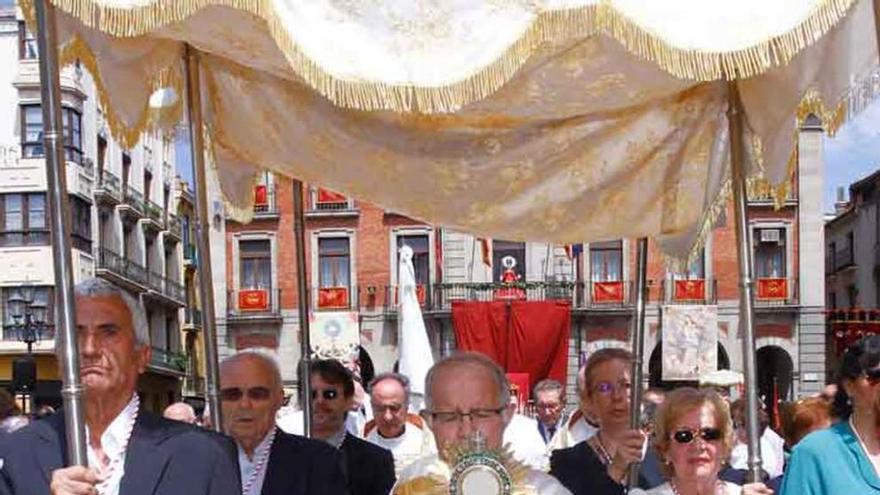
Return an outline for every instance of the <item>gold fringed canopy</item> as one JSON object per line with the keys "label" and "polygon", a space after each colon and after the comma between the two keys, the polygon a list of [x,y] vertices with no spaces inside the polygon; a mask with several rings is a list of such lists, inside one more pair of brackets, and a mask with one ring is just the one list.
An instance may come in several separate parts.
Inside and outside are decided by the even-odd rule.
{"label": "gold fringed canopy", "polygon": [[[190,45],[201,53],[206,138],[232,213],[246,221],[252,200],[251,175],[264,167],[380,204],[387,209],[482,236],[566,243],[645,236],[655,237],[669,256],[683,258],[699,243],[725,205],[729,189],[726,79],[737,78],[746,116],[747,159],[752,185],[782,196],[791,175],[798,120],[814,113],[832,130],[880,91],[877,46],[871,0],[704,1],[598,0],[50,0],[58,8],[59,40],[63,61],[81,60],[95,76],[112,131],[129,145],[158,118],[147,106],[152,91],[171,86],[180,94],[183,46]],[[21,1],[26,18],[31,14],[31,0]]]}

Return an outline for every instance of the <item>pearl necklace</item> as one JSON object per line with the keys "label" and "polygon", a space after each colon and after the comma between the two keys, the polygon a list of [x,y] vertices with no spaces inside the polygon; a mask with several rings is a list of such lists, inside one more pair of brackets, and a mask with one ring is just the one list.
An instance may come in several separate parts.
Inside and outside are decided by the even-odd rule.
{"label": "pearl necklace", "polygon": [[[120,445],[120,450],[109,463],[107,466],[100,469],[103,479],[96,485],[96,489],[99,495],[110,493],[110,483],[113,478],[112,474],[118,469],[123,462],[124,456],[128,446],[139,411],[139,397],[135,394],[127,406],[123,410],[122,414],[128,417],[123,430],[123,439]],[[118,479],[115,483],[120,484],[122,479]]]}
{"label": "pearl necklace", "polygon": [[266,466],[274,439],[277,431],[276,429],[272,429],[267,441],[260,452],[255,453],[256,455],[256,462],[252,471],[247,480],[245,480],[242,486],[242,491],[243,495],[250,495],[258,476],[262,473]]}
{"label": "pearl necklace", "polygon": [[[715,495],[724,495],[728,492],[726,488],[721,480],[717,480],[716,483],[714,493],[715,491]],[[670,480],[669,483],[670,486],[674,495],[681,495],[676,486],[674,481]]]}
{"label": "pearl necklace", "polygon": [[603,458],[602,460],[605,465],[612,465],[612,458],[609,454],[602,441],[599,432],[595,436],[596,441],[595,444],[598,447],[600,456]]}

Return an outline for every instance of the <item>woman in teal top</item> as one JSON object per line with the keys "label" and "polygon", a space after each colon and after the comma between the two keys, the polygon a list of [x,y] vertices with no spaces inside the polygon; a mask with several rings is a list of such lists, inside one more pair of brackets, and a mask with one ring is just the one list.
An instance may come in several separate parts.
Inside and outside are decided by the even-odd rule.
{"label": "woman in teal top", "polygon": [[842,420],[830,428],[812,433],[796,445],[784,475],[781,491],[781,495],[853,495],[880,494],[880,440],[875,422],[878,415],[876,408],[880,394],[880,336],[869,336],[850,346],[844,354],[839,371],[838,394],[834,403],[835,413]]}

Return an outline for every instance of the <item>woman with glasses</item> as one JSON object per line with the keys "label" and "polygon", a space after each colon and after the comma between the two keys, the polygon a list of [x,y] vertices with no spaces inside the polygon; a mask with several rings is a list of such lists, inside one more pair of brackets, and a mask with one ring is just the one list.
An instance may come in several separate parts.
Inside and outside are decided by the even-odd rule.
{"label": "woman with glasses", "polygon": [[655,419],[655,446],[662,460],[664,470],[670,481],[645,492],[638,489],[630,493],[634,495],[768,495],[774,493],[759,482],[742,487],[719,479],[718,474],[732,447],[734,436],[729,410],[726,402],[713,390],[684,387],[672,391],[658,410]]}
{"label": "woman with glasses", "polygon": [[[608,495],[625,493],[625,479],[631,464],[642,460],[646,448],[647,436],[643,431],[630,429],[630,407],[631,371],[633,356],[628,350],[610,348],[600,350],[591,355],[584,367],[584,383],[581,400],[600,426],[597,434],[569,448],[556,450],[552,453],[550,473],[575,494]],[[640,486],[648,488],[648,482],[640,472]]]}
{"label": "woman with glasses", "polygon": [[794,449],[783,478],[781,493],[785,495],[821,495],[844,494],[848,495],[880,493],[880,441],[876,422],[880,419],[877,409],[880,396],[880,336],[868,336],[848,348],[843,355],[838,372],[838,388],[833,407],[835,415],[842,420],[827,429],[814,432],[803,438]]}

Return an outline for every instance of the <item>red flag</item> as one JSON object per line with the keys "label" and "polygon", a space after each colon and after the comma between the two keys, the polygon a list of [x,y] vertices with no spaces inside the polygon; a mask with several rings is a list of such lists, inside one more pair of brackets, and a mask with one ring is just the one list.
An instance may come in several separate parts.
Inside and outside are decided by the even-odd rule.
{"label": "red flag", "polygon": [[493,257],[492,248],[492,240],[489,238],[480,238],[481,247],[482,255],[482,260],[485,265],[491,268],[492,266],[492,255]]}

